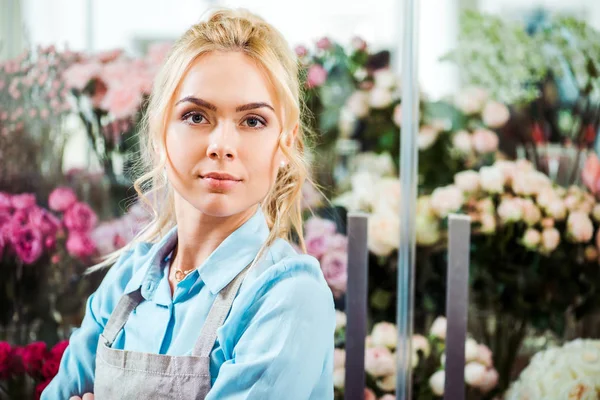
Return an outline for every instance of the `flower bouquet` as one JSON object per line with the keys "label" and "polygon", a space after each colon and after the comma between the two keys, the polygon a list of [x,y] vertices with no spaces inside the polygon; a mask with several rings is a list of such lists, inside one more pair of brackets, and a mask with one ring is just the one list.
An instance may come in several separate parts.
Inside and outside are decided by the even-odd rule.
{"label": "flower bouquet", "polygon": [[12,346],[7,342],[0,342],[0,395],[7,395],[9,399],[39,399],[42,392],[58,372],[59,366],[64,352],[68,345],[68,341],[57,342],[50,350],[44,342],[35,342],[22,346]]}
{"label": "flower bouquet", "polygon": [[[432,325],[427,337],[416,334],[412,338],[413,397],[422,400],[442,398],[444,392],[445,374],[444,369],[445,355],[446,321],[444,317],[438,317]],[[398,332],[394,324],[381,322],[374,325],[371,333],[366,339],[365,364],[367,381],[364,398],[386,400],[395,399],[396,379],[396,357],[394,353],[397,345]],[[498,373],[494,368],[490,349],[469,337],[465,344],[465,382],[467,389],[467,399],[484,399],[498,384]],[[334,355],[334,382],[336,399],[343,399],[345,371],[345,349],[336,347]],[[345,334],[345,314],[338,312],[336,330],[336,346],[343,347],[343,338]]]}
{"label": "flower bouquet", "polygon": [[0,300],[0,323],[2,334],[14,343],[25,343],[40,338],[50,342],[55,341],[68,332],[61,334],[61,328],[67,328],[79,323],[82,305],[86,295],[86,284],[80,277],[96,252],[95,244],[88,235],[97,222],[96,215],[87,204],[80,202],[70,189],[61,187],[54,190],[48,198],[49,210],[38,205],[35,196],[27,193],[14,195],[0,193],[0,268],[1,273]]}
{"label": "flower bouquet", "polygon": [[553,347],[536,354],[531,360],[526,369],[522,371],[518,380],[512,384],[505,396],[505,400],[538,399],[556,400],[561,399],[586,400],[596,400],[600,398],[600,342],[596,340],[586,340],[578,339],[559,347]]}
{"label": "flower bouquet", "polygon": [[[600,303],[600,292],[595,284],[600,280],[599,257],[599,244],[600,206],[591,194],[577,187],[564,188],[557,186],[544,174],[536,170],[529,161],[521,160],[516,162],[498,161],[492,166],[480,168],[479,172],[464,171],[455,175],[455,184],[436,189],[430,196],[420,197],[418,211],[422,226],[427,226],[430,231],[426,245],[446,242],[446,216],[452,212],[462,212],[471,216],[473,227],[471,239],[470,298],[476,308],[471,318],[477,334],[491,345],[501,377],[501,386],[506,387],[514,361],[524,337],[532,327],[539,332],[550,331],[560,336],[564,335],[566,315],[571,313],[577,320],[596,309]],[[440,263],[436,279],[441,281],[445,280],[444,263]]]}

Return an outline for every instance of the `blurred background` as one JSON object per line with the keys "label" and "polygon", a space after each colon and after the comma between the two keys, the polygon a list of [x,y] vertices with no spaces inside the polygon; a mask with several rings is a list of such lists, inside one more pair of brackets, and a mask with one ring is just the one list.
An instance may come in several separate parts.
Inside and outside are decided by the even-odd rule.
{"label": "blurred background", "polygon": [[[346,214],[350,211],[369,212],[368,326],[365,398],[393,400],[395,387],[396,311],[400,189],[398,174],[402,100],[400,63],[403,28],[403,3],[389,0],[284,2],[271,0],[231,1],[0,0],[0,397],[35,398],[55,374],[68,337],[81,321],[85,301],[102,279],[104,272],[83,274],[98,258],[126,245],[151,217],[135,199],[133,165],[137,158],[139,125],[154,78],[173,41],[214,6],[245,7],[267,19],[284,34],[301,63],[304,100],[314,117],[309,122],[317,134],[311,143],[312,175],[324,193],[311,186],[303,187],[308,253],[319,259],[337,306],[335,398],[343,398],[347,261]],[[418,37],[420,101],[418,197],[416,215],[417,247],[413,349],[413,398],[442,398],[444,376],[447,227],[448,213],[467,213],[472,221],[468,338],[466,344],[465,383],[469,399],[597,399],[600,393],[600,203],[600,162],[597,151],[600,116],[600,2],[593,0],[421,0]]]}

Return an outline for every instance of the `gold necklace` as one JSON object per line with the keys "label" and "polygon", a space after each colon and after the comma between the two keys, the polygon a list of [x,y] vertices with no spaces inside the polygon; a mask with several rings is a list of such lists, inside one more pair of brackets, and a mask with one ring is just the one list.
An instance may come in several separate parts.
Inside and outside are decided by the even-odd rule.
{"label": "gold necklace", "polygon": [[174,277],[177,282],[181,282],[186,276],[195,270],[195,268],[186,271],[179,268],[175,267],[173,262],[175,258],[174,254],[172,258],[171,256],[171,267],[175,269]]}

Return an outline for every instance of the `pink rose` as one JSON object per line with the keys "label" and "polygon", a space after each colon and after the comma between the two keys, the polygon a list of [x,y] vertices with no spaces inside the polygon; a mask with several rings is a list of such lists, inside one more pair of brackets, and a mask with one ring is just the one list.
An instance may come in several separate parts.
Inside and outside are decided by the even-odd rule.
{"label": "pink rose", "polygon": [[65,70],[63,74],[67,87],[71,89],[76,89],[81,91],[88,85],[90,81],[98,77],[101,71],[101,65],[96,62],[85,62],[71,65],[69,68]]}
{"label": "pink rose", "polygon": [[83,259],[87,258],[95,254],[96,248],[94,243],[87,235],[77,232],[70,232],[66,245],[67,251],[71,256]]}
{"label": "pink rose", "polygon": [[308,88],[313,88],[318,87],[322,85],[326,82],[328,74],[326,70],[321,66],[317,64],[312,64],[309,68],[307,75],[307,84]]}
{"label": "pink rose", "polygon": [[326,253],[329,247],[329,237],[325,235],[307,235],[305,238],[305,242],[307,253],[312,256],[319,259]]}
{"label": "pink rose", "polygon": [[152,63],[156,65],[162,64],[171,50],[173,43],[169,42],[158,42],[150,45],[148,49],[147,60]]}
{"label": "pink rose", "polygon": [[308,54],[308,50],[305,46],[299,45],[294,48],[295,52],[298,57],[303,57],[307,55]]}
{"label": "pink rose", "polygon": [[482,154],[490,153],[496,151],[498,148],[499,140],[497,134],[489,130],[485,129],[478,129],[473,133],[472,140],[474,149],[479,153]]}
{"label": "pink rose", "polygon": [[34,207],[29,213],[29,221],[32,226],[36,229],[40,231],[43,236],[53,236],[59,228],[60,224],[60,220],[50,213],[43,209],[38,207]]}
{"label": "pink rose", "polygon": [[64,222],[66,227],[71,231],[86,233],[90,231],[96,224],[98,219],[96,215],[93,211],[86,203],[78,202],[71,206],[64,215]]}
{"label": "pink rose", "polygon": [[372,376],[376,378],[394,374],[396,371],[394,357],[388,348],[384,347],[371,347],[366,349],[365,358],[365,370]]}
{"label": "pink rose", "polygon": [[117,119],[128,118],[133,116],[138,110],[142,101],[142,94],[139,89],[139,88],[134,85],[128,85],[124,84],[116,87],[110,87],[106,95],[102,101],[101,107],[109,112]]}
{"label": "pink rose", "polygon": [[489,367],[493,366],[493,355],[491,351],[487,346],[483,344],[479,344],[478,348],[478,352],[476,360],[477,361],[489,368]]}
{"label": "pink rose", "polygon": [[486,367],[478,362],[469,362],[465,367],[464,371],[465,381],[469,386],[478,387],[483,384],[486,373]]}
{"label": "pink rose", "polygon": [[12,204],[11,197],[12,197],[9,193],[0,192],[0,212],[5,211],[10,211],[12,208]]}
{"label": "pink rose", "polygon": [[18,227],[13,228],[11,237],[12,245],[19,258],[26,264],[31,264],[38,260],[42,254],[43,248],[42,236],[40,231],[28,226]]}
{"label": "pink rose", "polygon": [[25,193],[23,194],[13,195],[11,201],[14,208],[19,210],[25,210],[36,205],[36,198],[34,194]]}
{"label": "pink rose", "polygon": [[341,234],[335,234],[334,236],[330,237],[329,242],[328,240],[329,249],[335,251],[347,252],[348,238],[345,236]]}
{"label": "pink rose", "polygon": [[347,281],[347,253],[340,251],[331,251],[322,256],[321,263],[320,261],[323,274],[335,297],[339,297],[346,291]]}
{"label": "pink rose", "polygon": [[51,192],[48,200],[49,204],[49,208],[55,211],[60,212],[64,212],[75,203],[77,202],[77,197],[73,190],[67,187],[59,187]]}
{"label": "pink rose", "polygon": [[482,118],[484,123],[488,126],[492,128],[499,128],[505,125],[509,119],[510,115],[509,109],[504,104],[494,101],[489,101],[485,106],[482,112]]}
{"label": "pink rose", "polygon": [[567,227],[568,233],[572,239],[576,242],[580,243],[584,243],[589,242],[592,238],[594,232],[594,228],[592,222],[587,214],[579,211],[575,211],[570,214],[567,220]]}
{"label": "pink rose", "polygon": [[328,50],[330,47],[331,49],[332,44],[329,38],[325,37],[324,37],[320,39],[319,39],[316,44],[316,47],[322,50]]}

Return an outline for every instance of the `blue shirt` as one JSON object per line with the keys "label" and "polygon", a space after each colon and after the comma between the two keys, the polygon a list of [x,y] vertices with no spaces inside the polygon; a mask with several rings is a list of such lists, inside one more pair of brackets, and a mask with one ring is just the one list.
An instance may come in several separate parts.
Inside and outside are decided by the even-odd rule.
{"label": "blue shirt", "polygon": [[[335,314],[332,294],[326,283],[317,260],[310,256],[297,253],[287,241],[279,239],[271,245],[262,261],[251,268],[234,301],[230,312],[224,323],[217,331],[218,337],[211,354],[210,367],[212,386],[206,400],[278,399],[319,400],[333,399],[333,363]],[[176,227],[157,244],[143,243],[124,253],[111,269],[97,290],[87,301],[86,312],[81,327],[72,334],[69,346],[65,352],[57,375],[42,394],[41,400],[67,400],[70,396],[93,392],[96,349],[99,337],[120,297],[141,287],[141,293],[145,300],[133,312],[113,345],[116,349],[172,355],[190,355],[216,295],[228,284],[253,260],[270,232],[260,206],[254,216],[224,240],[202,265],[177,284],[172,297],[169,285],[167,262],[154,266],[150,261],[171,234],[176,234]]]}

